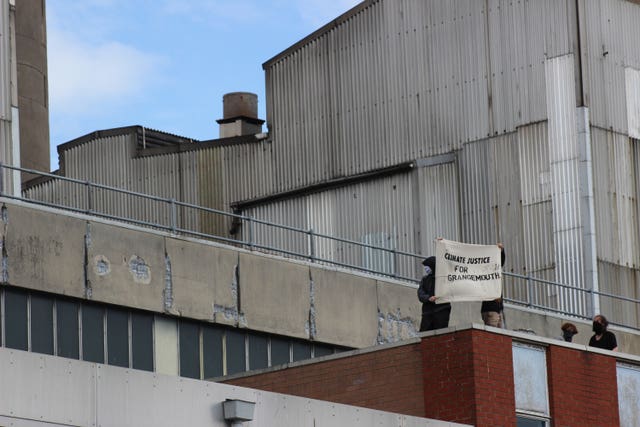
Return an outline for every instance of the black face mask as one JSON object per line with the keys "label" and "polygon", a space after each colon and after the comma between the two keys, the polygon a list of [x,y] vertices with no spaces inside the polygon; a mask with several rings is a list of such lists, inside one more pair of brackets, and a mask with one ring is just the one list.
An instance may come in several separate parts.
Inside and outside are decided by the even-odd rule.
{"label": "black face mask", "polygon": [[605,326],[598,322],[595,322],[594,320],[592,330],[598,335],[603,333],[605,330]]}
{"label": "black face mask", "polygon": [[563,337],[566,342],[572,342],[572,338],[574,334],[575,333],[573,333],[569,331],[563,331]]}

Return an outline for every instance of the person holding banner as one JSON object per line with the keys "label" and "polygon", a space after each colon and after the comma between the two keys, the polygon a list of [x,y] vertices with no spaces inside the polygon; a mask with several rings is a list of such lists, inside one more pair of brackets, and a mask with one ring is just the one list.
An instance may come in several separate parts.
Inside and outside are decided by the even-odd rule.
{"label": "person holding banner", "polygon": [[422,316],[420,328],[420,332],[449,327],[448,326],[451,310],[451,303],[436,303],[435,289],[436,257],[432,256],[424,260],[423,263],[425,270],[425,274],[422,278],[418,291],[418,297],[422,304]]}
{"label": "person holding banner", "polygon": [[[502,318],[503,307],[502,294],[499,298],[482,302],[481,311],[481,316],[483,321],[486,325],[499,328],[503,328],[503,316]],[[501,251],[501,266],[504,266],[506,256],[505,255],[504,247],[502,243],[497,244]]]}

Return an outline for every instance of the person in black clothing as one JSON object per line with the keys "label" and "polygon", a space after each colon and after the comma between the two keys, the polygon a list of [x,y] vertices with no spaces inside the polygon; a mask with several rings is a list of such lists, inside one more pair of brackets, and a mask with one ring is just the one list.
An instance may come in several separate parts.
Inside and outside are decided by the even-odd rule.
{"label": "person in black clothing", "polygon": [[617,341],[615,335],[611,332],[607,330],[608,322],[606,318],[602,315],[598,314],[593,319],[593,328],[594,334],[591,338],[588,345],[594,347],[613,351],[617,351]]}
{"label": "person in black clothing", "polygon": [[[482,302],[481,310],[481,314],[483,321],[486,325],[501,328],[503,327],[503,321],[502,317],[503,305],[502,297],[492,300]],[[505,254],[504,247],[502,243],[498,243],[497,245],[501,250],[501,265],[504,266],[506,256]]]}
{"label": "person in black clothing", "polygon": [[437,304],[435,295],[435,284],[436,258],[433,255],[422,262],[425,267],[425,274],[422,278],[418,291],[418,297],[422,304],[422,318],[420,328],[420,332],[448,327],[451,310],[451,304],[447,303]]}

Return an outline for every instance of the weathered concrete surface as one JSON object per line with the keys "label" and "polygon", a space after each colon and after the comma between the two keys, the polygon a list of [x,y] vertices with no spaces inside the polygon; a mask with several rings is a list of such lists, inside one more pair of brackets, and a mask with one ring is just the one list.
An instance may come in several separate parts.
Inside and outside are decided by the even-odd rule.
{"label": "weathered concrete surface", "polygon": [[238,289],[240,302],[239,311],[246,320],[246,324],[238,325],[253,329],[306,339],[310,337],[305,327],[309,318],[310,305],[309,290],[309,274],[307,265],[285,261],[277,258],[258,255],[244,252],[240,252]]}
{"label": "weathered concrete surface", "polygon": [[92,221],[87,229],[87,296],[91,299],[160,312],[164,311],[165,273],[164,238],[159,235],[103,223]]}
{"label": "weathered concrete surface", "polygon": [[62,294],[77,297],[84,297],[84,249],[85,221],[62,215],[55,215],[45,211],[6,203],[2,208],[3,256],[2,266],[3,274],[3,281],[13,285],[33,289],[56,292]]}
{"label": "weathered concrete surface", "polygon": [[379,344],[388,343],[415,336],[419,330],[421,315],[421,305],[417,299],[417,291],[416,287],[395,283],[391,283],[380,280],[377,280],[378,308],[378,336],[377,341]]}
{"label": "weathered concrete surface", "polygon": [[375,345],[378,333],[377,322],[377,297],[376,280],[329,269],[310,267],[311,275],[314,284],[315,340],[348,346],[362,347]]}
{"label": "weathered concrete surface", "polygon": [[[179,316],[338,345],[359,348],[379,343],[394,342],[415,336],[420,320],[421,305],[417,299],[415,286],[356,273],[259,254],[200,240],[176,238],[169,234],[71,213],[6,201],[2,212],[3,274],[6,284]],[[566,319],[561,316],[508,305],[505,311],[507,329],[532,332],[541,337],[554,338],[560,336],[560,326]],[[450,327],[480,322],[480,303],[453,303]],[[636,331],[612,327],[622,352],[640,355],[640,337]],[[579,333],[574,339],[576,343],[587,344],[591,334],[591,322],[568,319],[578,326]]]}
{"label": "weathered concrete surface", "polygon": [[166,252],[170,265],[173,294],[172,307],[183,316],[195,319],[212,321],[232,325],[236,325],[238,321],[237,292],[235,288],[235,271],[238,260],[238,254],[234,251],[214,246],[172,238],[166,238]]}

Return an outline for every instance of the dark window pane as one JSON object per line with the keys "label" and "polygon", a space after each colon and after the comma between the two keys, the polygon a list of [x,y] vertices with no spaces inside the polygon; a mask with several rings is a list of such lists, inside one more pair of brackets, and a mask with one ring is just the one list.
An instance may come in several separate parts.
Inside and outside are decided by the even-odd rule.
{"label": "dark window pane", "polygon": [[199,343],[199,329],[198,324],[186,322],[180,322],[179,331],[180,363],[180,375],[186,377],[195,378],[200,379]]}
{"label": "dark window pane", "polygon": [[209,326],[205,326],[203,329],[203,374],[205,379],[221,376],[223,375],[223,347],[222,343],[223,335],[223,330]]}
{"label": "dark window pane", "polygon": [[20,291],[5,289],[5,343],[6,347],[22,350],[28,350],[27,324],[27,294]]}
{"label": "dark window pane", "polygon": [[262,336],[255,336],[249,335],[249,369],[253,370],[258,369],[266,368],[268,365],[268,347],[267,345],[268,341],[266,337]]}
{"label": "dark window pane", "polygon": [[131,313],[132,331],[132,358],[133,368],[142,370],[153,371],[153,337],[152,333],[153,323],[153,315],[145,313]]}
{"label": "dark window pane", "polygon": [[82,305],[82,334],[83,360],[99,363],[104,363],[104,308],[92,305]]}
{"label": "dark window pane", "polygon": [[128,312],[119,309],[107,308],[107,342],[108,364],[123,367],[129,367],[129,350],[128,327]]}
{"label": "dark window pane", "polygon": [[334,353],[333,348],[333,347],[324,345],[314,344],[314,357],[320,357],[333,354]]}
{"label": "dark window pane", "polygon": [[290,362],[290,358],[289,341],[283,339],[272,337],[271,340],[271,365],[274,366],[288,363]]}
{"label": "dark window pane", "polygon": [[47,297],[36,295],[31,295],[31,342],[32,351],[40,353],[53,355],[54,346],[53,335],[53,299]]}
{"label": "dark window pane", "polygon": [[297,361],[304,360],[311,358],[311,347],[310,343],[301,342],[297,342],[293,341],[293,362]]}
{"label": "dark window pane", "polygon": [[56,300],[56,307],[57,333],[57,353],[59,356],[77,359],[79,358],[79,336],[78,313],[78,304],[73,302],[61,300]]}
{"label": "dark window pane", "polygon": [[245,360],[246,360],[245,341],[245,333],[230,330],[226,332],[226,347],[227,375],[245,371],[246,367]]}
{"label": "dark window pane", "polygon": [[542,420],[530,419],[518,416],[517,419],[517,427],[544,427],[546,426],[546,422]]}

